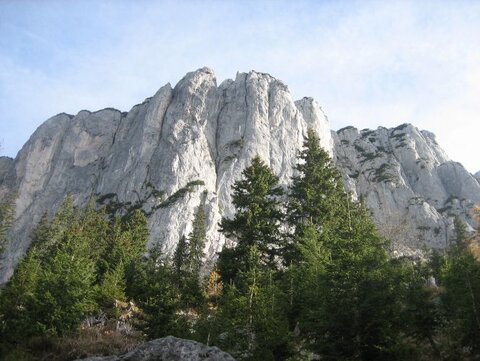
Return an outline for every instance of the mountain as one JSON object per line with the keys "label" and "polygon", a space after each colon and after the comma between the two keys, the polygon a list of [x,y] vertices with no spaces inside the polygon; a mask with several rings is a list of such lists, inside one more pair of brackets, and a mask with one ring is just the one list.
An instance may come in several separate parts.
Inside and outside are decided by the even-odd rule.
{"label": "mountain", "polygon": [[480,185],[478,180],[459,163],[451,161],[439,145],[431,132],[420,130],[409,124],[403,124],[395,128],[388,129],[380,127],[376,130],[365,129],[360,131],[353,127],[347,127],[333,133],[335,162],[343,171],[346,186],[355,196],[363,198],[367,207],[371,210],[381,232],[393,241],[394,248],[398,253],[407,254],[426,248],[445,248],[454,237],[453,222],[454,216],[459,216],[472,227],[475,223],[469,211],[473,205],[480,202]]}
{"label": "mountain", "polygon": [[332,142],[329,124],[318,104],[309,98],[294,102],[285,84],[267,74],[255,72],[237,74],[235,80],[226,80],[218,86],[212,70],[203,68],[186,75],[172,90],[170,83],[161,88],[154,96],[135,106],[127,114],[111,108],[95,112],[81,111],[76,115],[60,114],[49,119],[37,129],[13,161],[4,162],[9,166],[0,183],[1,187],[17,192],[17,222],[11,233],[13,240],[3,256],[0,284],[11,275],[14,265],[29,246],[28,234],[45,212],[54,213],[67,194],[71,194],[78,205],[85,204],[91,196],[97,196],[99,203],[124,213],[140,207],[148,214],[151,237],[150,246],[161,243],[166,251],[172,251],[181,236],[190,232],[195,210],[200,204],[205,208],[207,216],[207,254],[210,260],[225,242],[217,230],[222,215],[233,215],[230,194],[232,185],[252,158],[258,154],[279,176],[282,183],[286,185],[291,175],[297,152],[309,127],[313,127],[321,137],[323,146],[331,151]]}
{"label": "mountain", "polygon": [[312,127],[319,134],[323,147],[329,152],[345,174],[346,187],[357,197],[365,199],[382,231],[394,241],[395,249],[403,254],[413,252],[420,247],[445,247],[452,232],[452,216],[459,213],[473,226],[473,221],[468,215],[469,208],[480,200],[480,184],[460,164],[450,161],[435,141],[434,135],[406,124],[393,129],[359,130],[350,127],[332,133],[328,120],[317,103],[309,97],[294,101],[285,84],[269,75],[253,71],[237,74],[235,80],[226,80],[218,86],[212,70],[204,68],[187,74],[173,89],[168,83],[152,97],[124,112],[109,108],[93,112],[82,110],[75,116],[63,113],[50,118],[36,130],[14,160],[4,157],[0,158],[0,194],[15,191],[18,196],[16,204],[17,221],[11,232],[12,241],[1,259],[0,284],[9,278],[16,263],[29,246],[29,233],[45,212],[54,213],[67,194],[71,194],[77,205],[84,205],[92,196],[96,196],[99,204],[108,206],[110,210],[124,214],[141,207],[148,216],[151,235],[149,246],[162,245],[166,251],[172,251],[180,237],[190,232],[196,207],[203,206],[207,215],[207,254],[210,260],[226,241],[217,231],[221,217],[233,215],[230,193],[232,185],[252,158],[257,154],[278,174],[283,185],[287,185],[307,128]]}

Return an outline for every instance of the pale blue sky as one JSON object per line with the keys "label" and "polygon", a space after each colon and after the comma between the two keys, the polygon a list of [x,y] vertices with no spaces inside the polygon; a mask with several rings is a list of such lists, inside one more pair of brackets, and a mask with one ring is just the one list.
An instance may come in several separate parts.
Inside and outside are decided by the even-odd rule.
{"label": "pale blue sky", "polygon": [[407,122],[436,133],[438,140],[453,160],[460,161],[472,172],[480,170],[477,142],[480,129],[480,1],[177,1],[52,1],[0,0],[0,140],[3,144],[2,154],[14,156],[35,129],[50,116],[63,112],[75,114],[82,109],[93,110],[111,106],[124,111],[148,97],[167,82],[174,84],[187,72],[207,65],[214,69],[219,83],[241,71],[255,70],[269,73],[287,83],[294,97],[313,96],[322,106],[335,130],[351,124],[361,129],[394,126]]}

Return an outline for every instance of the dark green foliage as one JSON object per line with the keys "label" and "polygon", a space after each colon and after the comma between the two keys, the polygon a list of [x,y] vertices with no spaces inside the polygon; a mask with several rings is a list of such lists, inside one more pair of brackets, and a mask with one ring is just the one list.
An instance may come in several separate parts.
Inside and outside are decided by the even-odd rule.
{"label": "dark green foliage", "polygon": [[[439,359],[440,357],[440,350],[435,339],[437,331],[440,327],[443,327],[443,318],[442,311],[439,306],[440,291],[435,284],[434,269],[439,270],[438,265],[433,264],[437,261],[420,264],[416,264],[410,260],[406,259],[398,259],[392,261],[392,265],[397,269],[397,283],[404,299],[400,307],[396,312],[401,319],[403,331],[407,336],[414,340],[418,349]],[[424,345],[428,345],[427,349]]]}
{"label": "dark green foliage", "polygon": [[395,273],[390,269],[384,243],[377,232],[367,210],[360,205],[352,202],[344,190],[339,173],[333,165],[327,153],[320,147],[318,138],[313,131],[309,131],[297,168],[299,175],[293,178],[288,205],[290,227],[292,231],[292,253],[286,284],[290,284],[291,303],[290,324],[297,325],[305,338],[309,340],[309,347],[322,355],[322,360],[361,359],[370,360],[392,358],[399,334],[395,308],[399,300],[394,280]]}
{"label": "dark green foliage", "polygon": [[388,173],[388,172],[392,167],[392,165],[387,163],[383,163],[379,168],[375,170],[374,174],[373,181],[378,182],[391,182],[396,180],[396,176],[392,174]]}
{"label": "dark green foliage", "polygon": [[[105,195],[101,201],[92,200],[84,210],[74,209],[72,198],[68,198],[51,221],[45,213],[32,235],[32,246],[0,295],[0,358],[19,343],[40,337],[61,337],[74,333],[86,316],[101,311],[105,313],[114,301],[133,301],[141,308],[133,324],[151,339],[171,335],[194,339],[221,347],[241,360],[294,360],[319,358],[325,360],[478,360],[480,352],[480,264],[471,253],[466,226],[459,218],[454,219],[456,241],[445,253],[433,252],[428,261],[403,258],[393,259],[387,254],[388,245],[378,233],[367,210],[345,192],[341,176],[313,131],[309,129],[287,196],[278,184],[278,179],[257,156],[243,172],[243,177],[234,184],[232,197],[236,212],[232,219],[222,219],[220,226],[230,245],[220,252],[215,270],[206,283],[202,278],[207,219],[203,203],[196,209],[190,234],[179,239],[173,258],[153,250],[148,258],[144,256],[148,235],[147,221],[139,208],[142,202],[121,204],[123,218],[108,214],[108,209],[96,210],[97,203],[115,204],[115,194]],[[168,206],[204,182],[197,180],[189,183],[162,203]],[[388,164],[373,173],[377,181],[389,181]],[[7,201],[0,205],[0,215],[12,214]],[[8,356],[12,360],[23,352],[19,349]],[[424,199],[413,199],[413,204],[421,204]],[[145,187],[155,190],[148,182]]]}
{"label": "dark green foliage", "polygon": [[[292,183],[290,187],[287,208],[287,215],[288,222],[293,229],[293,241],[295,245],[302,239],[305,228],[313,227],[318,230],[326,220],[335,218],[341,216],[339,212],[338,205],[344,205],[346,198],[343,189],[343,185],[340,173],[332,163],[328,154],[320,145],[318,137],[313,130],[310,129],[304,143],[304,147],[299,156],[300,160],[296,167],[298,174],[292,178]],[[292,259],[298,260],[300,255],[298,248],[290,245],[289,254],[286,261],[288,265]]]}
{"label": "dark green foliage", "polygon": [[436,280],[436,284],[421,287],[421,279],[415,283],[410,280],[410,298],[407,303],[410,312],[404,314],[409,318],[407,324],[413,325],[415,341],[427,340],[431,354],[434,359],[451,360],[477,360],[480,356],[480,348],[478,342],[480,335],[479,301],[480,295],[480,263],[471,252],[465,243],[453,244],[444,254],[434,251],[430,257],[427,268],[423,268],[422,276],[423,280],[430,276],[432,280]]}
{"label": "dark green foliage", "polygon": [[188,239],[183,236],[177,245],[173,258],[173,267],[175,271],[175,278],[181,299],[182,307],[188,308],[193,307],[198,307],[202,305],[204,297],[200,285],[200,274],[204,255],[204,251],[206,232],[206,220],[205,212],[201,204],[196,210],[194,219],[192,232],[189,234]]}
{"label": "dark green foliage", "polygon": [[194,187],[197,186],[203,186],[204,184],[205,183],[201,180],[196,180],[189,182],[184,186],[186,187],[181,188],[174,193],[159,205],[156,207],[161,208],[165,208],[170,206],[189,192],[190,192],[194,191]]}
{"label": "dark green foliage", "polygon": [[[0,335],[3,342],[12,344],[20,341],[22,337],[27,338],[39,333],[37,322],[32,322],[32,318],[37,308],[37,298],[36,291],[38,282],[41,275],[41,264],[35,251],[33,249],[21,262],[16,269],[15,274],[0,295],[0,312],[1,320]],[[4,343],[2,346],[7,347]]]}
{"label": "dark green foliage", "polygon": [[364,165],[363,164],[366,162],[370,160],[374,159],[381,156],[379,153],[371,152],[366,152],[362,154],[364,157],[365,158],[360,161],[360,164]]}
{"label": "dark green foliage", "polygon": [[173,266],[176,273],[180,275],[180,274],[184,272],[184,266],[186,262],[188,254],[188,247],[187,240],[185,236],[182,236],[177,244],[173,257]]}
{"label": "dark green foliage", "polygon": [[38,325],[42,327],[47,334],[60,335],[75,330],[87,314],[95,308],[93,297],[93,284],[95,280],[95,261],[89,254],[89,241],[82,233],[81,226],[77,224],[72,226],[62,241],[62,245],[48,261],[44,263],[42,271],[36,287],[37,301],[34,308],[36,315],[32,315],[32,321],[36,321]]}
{"label": "dark green foliage", "polygon": [[354,144],[354,146],[355,150],[361,154],[364,154],[365,153],[365,149],[357,144]]}
{"label": "dark green foliage", "polygon": [[7,233],[13,224],[15,216],[15,202],[16,196],[12,193],[6,193],[0,201],[0,256],[4,249],[5,245],[7,241]]}
{"label": "dark green foliage", "polygon": [[130,272],[132,264],[140,258],[148,240],[148,231],[146,218],[141,211],[137,210],[127,218],[121,219],[117,217],[111,223],[108,236],[105,241],[105,247],[97,262],[99,272],[96,274],[99,279],[98,292],[97,296],[100,303],[105,304],[112,304],[116,299],[121,300],[126,300],[125,290],[126,284],[126,273]]}
{"label": "dark green foliage", "polygon": [[[260,253],[262,264],[272,267],[275,263],[275,258],[281,250],[281,237],[279,228],[282,221],[283,215],[280,208],[281,204],[280,197],[283,193],[282,188],[278,186],[278,177],[274,175],[270,169],[258,156],[252,160],[252,164],[243,171],[243,178],[235,183],[233,187],[232,202],[237,211],[233,219],[223,218],[220,224],[221,230],[227,237],[235,241],[236,245],[233,250],[226,249],[230,256],[236,259],[236,266],[239,271],[245,271],[249,269],[248,263],[250,248],[255,245]],[[230,280],[223,278],[227,284]],[[223,270],[219,270],[224,275]]]}
{"label": "dark green foliage", "polygon": [[189,235],[188,240],[188,244],[187,271],[198,278],[200,273],[203,257],[204,259],[204,252],[206,233],[206,217],[205,210],[201,204],[197,209],[195,215],[193,223],[193,227],[192,231]]}
{"label": "dark green foliage", "polygon": [[[392,359],[394,355],[394,348],[399,338],[399,330],[396,313],[400,302],[395,281],[395,273],[390,269],[386,253],[367,212],[359,206],[352,204],[343,218],[345,222],[325,222],[323,232],[316,240],[321,244],[314,247],[324,247],[323,253],[327,255],[311,263],[306,263],[306,268],[314,267],[310,272],[314,277],[314,285],[310,289],[313,295],[306,298],[312,302],[305,305],[300,318],[308,323],[304,328],[308,337],[314,340],[313,349],[322,354],[327,360],[348,359],[373,360]],[[326,258],[323,264],[317,261]],[[307,327],[317,323],[315,328]],[[321,272],[315,271],[323,267]],[[307,296],[310,291],[306,290]]]}
{"label": "dark green foliage", "polygon": [[217,333],[211,333],[211,341],[236,355],[248,360],[281,360],[286,358],[291,354],[290,337],[288,326],[288,321],[284,311],[286,298],[284,293],[275,279],[274,270],[267,270],[262,263],[260,253],[255,245],[249,248],[248,269],[237,274],[235,283],[227,284],[222,296],[219,301],[217,318],[217,322],[220,328]]}
{"label": "dark green foliage", "polygon": [[455,244],[459,247],[465,247],[465,241],[467,240],[468,236],[467,226],[464,221],[460,219],[457,215],[454,219]]}
{"label": "dark green foliage", "polygon": [[391,134],[391,138],[397,140],[404,142],[402,141],[404,141],[406,137],[406,133],[395,133],[395,129]]}
{"label": "dark green foliage", "polygon": [[246,359],[253,360],[265,359],[269,360],[284,359],[288,356],[290,348],[289,343],[290,338],[287,319],[284,310],[285,294],[279,286],[277,257],[282,257],[283,243],[280,227],[283,218],[280,206],[280,197],[284,192],[278,185],[278,179],[259,158],[255,156],[251,165],[244,170],[242,179],[236,182],[233,187],[233,203],[237,211],[233,219],[222,219],[221,226],[222,232],[237,243],[231,248],[224,248],[219,257],[218,267],[225,287],[223,295],[218,301],[218,322],[221,326],[219,334],[211,331],[210,336],[213,342]]}
{"label": "dark green foliage", "polygon": [[468,250],[457,249],[456,251],[449,254],[442,268],[441,283],[444,288],[444,292],[441,296],[442,304],[444,308],[446,317],[446,329],[451,340],[451,348],[450,353],[453,357],[456,353],[465,359],[480,357],[480,344],[478,341],[480,338],[480,263]]}
{"label": "dark green foliage", "polygon": [[140,212],[136,212],[127,220],[110,223],[104,210],[96,211],[94,200],[83,210],[75,209],[71,198],[67,197],[57,214],[50,221],[45,213],[32,235],[32,245],[24,259],[20,263],[11,279],[0,295],[0,333],[4,347],[28,341],[29,337],[62,336],[77,331],[80,324],[86,316],[96,311],[106,303],[110,305],[115,298],[125,298],[126,270],[142,253],[148,237],[145,217]]}
{"label": "dark green foliage", "polygon": [[142,309],[142,319],[139,325],[149,338],[155,338],[173,334],[180,337],[194,338],[193,322],[198,311],[205,306],[205,299],[200,282],[200,271],[204,254],[206,218],[203,206],[199,205],[195,214],[192,231],[188,237],[181,237],[172,258],[163,255],[155,250],[149,257],[135,263],[128,274],[127,283],[127,295],[135,300]]}
{"label": "dark green foliage", "polygon": [[178,290],[173,281],[176,277],[173,267],[164,259],[160,253],[153,251],[149,257],[135,263],[132,267],[128,280],[127,294],[134,299],[141,308],[143,312],[139,326],[147,335],[151,339],[166,336],[170,334],[179,335],[179,332],[183,332],[185,328],[178,324],[175,313],[179,306],[178,303],[179,297]]}
{"label": "dark green foliage", "polygon": [[21,335],[61,335],[75,329],[88,312],[94,309],[93,292],[93,286],[95,279],[95,260],[90,253],[90,240],[83,232],[82,217],[74,213],[72,200],[68,197],[58,212],[48,226],[45,216],[34,234],[34,243],[27,256],[21,263],[16,272],[1,295],[2,299],[0,313],[3,319],[2,329],[1,333],[8,339],[14,341],[21,339]]}

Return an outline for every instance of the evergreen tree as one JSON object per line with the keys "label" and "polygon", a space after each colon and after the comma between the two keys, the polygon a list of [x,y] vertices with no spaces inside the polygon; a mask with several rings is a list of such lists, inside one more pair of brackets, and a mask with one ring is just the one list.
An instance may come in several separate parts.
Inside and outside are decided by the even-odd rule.
{"label": "evergreen tree", "polygon": [[0,255],[2,254],[4,249],[7,242],[7,236],[8,230],[12,227],[15,217],[15,195],[12,193],[7,193],[0,201]]}
{"label": "evergreen tree", "polygon": [[237,243],[231,248],[224,248],[220,254],[218,265],[221,278],[224,283],[223,293],[218,300],[218,321],[227,336],[219,338],[219,334],[215,335],[214,330],[219,328],[210,327],[211,341],[236,354],[241,354],[251,360],[264,359],[270,360],[286,358],[290,349],[289,344],[290,336],[284,311],[285,295],[279,286],[278,277],[278,256],[280,256],[283,246],[280,228],[283,217],[281,198],[283,191],[278,185],[278,179],[272,172],[259,158],[255,156],[251,165],[244,170],[242,179],[234,184],[232,197],[236,212],[233,219],[222,219],[221,230],[225,235]]}
{"label": "evergreen tree", "polygon": [[0,294],[0,344],[1,348],[5,348],[10,344],[17,344],[30,337],[41,333],[42,331],[35,319],[38,307],[37,293],[36,293],[38,282],[41,276],[41,265],[39,258],[33,248],[21,261],[17,267],[13,276],[7,284]]}
{"label": "evergreen tree", "polygon": [[[439,270],[438,265],[434,265],[430,262],[426,263],[417,263],[405,258],[403,259],[397,259],[392,261],[392,266],[396,268],[397,279],[396,283],[398,287],[403,284],[404,301],[402,307],[397,310],[398,316],[401,320],[403,324],[403,331],[415,344],[416,352],[421,353],[424,358],[430,354],[433,359],[442,359],[439,343],[436,339],[438,333],[444,326],[444,320],[442,310],[440,306],[440,290],[436,285],[433,276],[435,267]],[[439,254],[435,254],[435,263],[439,261]],[[424,346],[428,345],[429,349]]]}
{"label": "evergreen tree", "polygon": [[105,249],[105,252],[98,261],[101,265],[100,269],[104,269],[104,273],[98,288],[99,289],[98,296],[100,301],[104,304],[110,304],[116,300],[126,300],[126,284],[129,273],[133,272],[133,265],[141,259],[142,253],[145,249],[148,238],[148,230],[147,221],[144,215],[140,210],[137,210],[131,215],[127,219],[115,218]]}
{"label": "evergreen tree", "polygon": [[[251,247],[255,246],[259,251],[262,264],[269,267],[275,267],[276,263],[275,257],[279,254],[282,247],[282,239],[280,231],[280,227],[283,217],[280,198],[283,194],[283,190],[278,184],[278,177],[274,175],[268,166],[257,156],[252,160],[252,164],[243,171],[243,178],[233,184],[232,202],[236,209],[236,213],[233,219],[223,218],[220,224],[221,231],[228,238],[234,240],[236,244],[233,250],[226,248],[220,256],[222,260],[220,267],[226,266],[227,269],[220,269],[224,283],[228,283],[232,280],[226,276],[234,278],[237,272],[233,270],[245,271],[249,269],[248,261]],[[234,268],[227,266],[229,262],[235,264]]]}
{"label": "evergreen tree", "polygon": [[196,210],[194,219],[192,232],[190,233],[188,238],[187,267],[188,272],[198,280],[199,278],[202,265],[202,261],[204,257],[204,251],[206,235],[206,219],[205,210],[201,204]]}
{"label": "evergreen tree", "polygon": [[206,221],[205,212],[201,204],[196,210],[194,219],[192,232],[188,235],[188,240],[186,256],[184,277],[180,282],[181,287],[180,290],[182,300],[185,307],[197,307],[201,306],[204,300],[204,297],[200,283],[200,275],[204,253],[206,230]]}
{"label": "evergreen tree", "polygon": [[183,277],[184,276],[185,264],[187,260],[188,254],[188,247],[187,240],[185,236],[182,236],[177,244],[175,251],[173,255],[173,266],[176,273],[179,277]]}
{"label": "evergreen tree", "polygon": [[285,295],[279,286],[272,269],[266,269],[261,260],[260,253],[255,245],[249,249],[249,268],[245,271],[241,271],[238,275],[235,283],[226,285],[223,294],[219,300],[216,328],[211,328],[210,341],[235,355],[247,360],[280,360],[285,359],[291,355],[290,342],[290,334],[288,328],[288,323],[284,311]]}
{"label": "evergreen tree", "polygon": [[44,214],[36,228],[33,232],[32,247],[36,248],[38,255],[43,263],[51,259],[61,246],[63,240],[65,235],[75,220],[76,215],[72,196],[68,195],[64,200],[58,211],[50,222],[47,214]]}
{"label": "evergreen tree", "polygon": [[[397,314],[401,301],[399,291],[396,287],[394,270],[390,268],[387,255],[383,247],[382,242],[368,214],[361,206],[352,204],[343,218],[347,220],[347,224],[331,229],[329,224],[324,224],[325,230],[321,238],[326,237],[326,243],[330,253],[329,261],[325,265],[325,271],[319,280],[323,293],[317,306],[318,314],[314,315],[319,324],[313,336],[316,341],[315,348],[327,359],[336,360],[340,359],[377,360],[394,358],[395,348],[399,342],[400,326]],[[334,225],[339,226],[335,220]]]}
{"label": "evergreen tree", "polygon": [[441,283],[444,291],[441,295],[442,304],[446,318],[446,333],[452,344],[450,354],[453,357],[458,357],[464,359],[475,359],[480,357],[480,345],[478,341],[480,338],[480,263],[467,248],[449,253],[443,266],[442,270]]}
{"label": "evergreen tree", "polygon": [[175,280],[182,301],[180,307],[185,308],[200,307],[204,300],[202,289],[200,282],[200,275],[204,253],[205,239],[206,235],[205,212],[201,204],[197,209],[195,213],[192,230],[188,236],[188,240],[185,236],[181,237],[174,252],[172,261],[175,272]]}
{"label": "evergreen tree", "polygon": [[127,263],[139,258],[145,250],[145,248],[149,238],[148,222],[147,219],[142,211],[137,209],[126,220],[126,225],[123,232],[128,232],[130,239],[128,247],[128,254],[126,259]]}
{"label": "evergreen tree", "polygon": [[34,247],[38,249],[41,248],[39,244],[45,244],[50,237],[51,233],[51,228],[49,216],[46,211],[42,216],[37,224],[33,230],[31,235],[32,241],[32,248]]}
{"label": "evergreen tree", "polygon": [[[89,241],[90,247],[90,253],[93,259],[98,260],[104,255],[108,243],[108,239],[111,227],[105,207],[101,209],[97,210],[96,204],[97,202],[95,198],[92,198],[88,203],[84,210],[79,211],[82,225],[82,232]],[[99,268],[101,264],[97,264],[97,273],[102,274],[103,269]]]}
{"label": "evergreen tree", "polygon": [[327,153],[320,148],[318,136],[309,129],[297,167],[298,175],[294,177],[290,190],[288,208],[289,214],[288,221],[293,232],[291,238],[290,269],[287,275],[292,297],[290,326],[297,326],[304,339],[310,340],[312,349],[322,355],[322,359],[330,360],[353,359],[373,360],[391,357],[400,333],[396,311],[400,298],[394,282],[395,278],[390,268],[384,242],[378,234],[368,212],[359,204],[351,201],[350,196],[344,191],[340,175],[333,165]]}
{"label": "evergreen tree", "polygon": [[61,335],[71,331],[75,331],[87,314],[95,309],[93,286],[95,279],[95,261],[91,258],[89,241],[82,233],[82,227],[78,224],[74,224],[64,235],[61,245],[48,261],[44,262],[43,267],[36,291],[38,300],[37,309],[38,313],[36,322],[44,327],[44,333],[55,335]]}
{"label": "evergreen tree", "polygon": [[454,225],[455,239],[454,239],[456,247],[463,248],[465,248],[466,244],[464,243],[467,241],[468,237],[467,225],[465,223],[460,217],[456,216],[455,215],[454,221]]}
{"label": "evergreen tree", "polygon": [[127,285],[127,294],[141,307],[143,315],[139,326],[147,335],[151,339],[162,337],[169,335],[185,336],[188,331],[184,326],[177,323],[178,317],[174,314],[179,308],[179,296],[173,266],[157,251],[152,251],[149,257],[144,258],[140,261],[133,264],[132,270],[129,274]]}
{"label": "evergreen tree", "polygon": [[71,198],[67,197],[57,213],[50,222],[46,213],[32,234],[32,244],[25,257],[20,263],[12,277],[0,295],[0,332],[5,342],[12,343],[26,341],[33,336],[59,336],[76,331],[82,320],[99,307],[96,301],[125,297],[127,267],[140,258],[148,237],[146,218],[140,213],[133,214],[130,219],[109,225],[104,211],[96,211],[91,204],[84,210],[75,209]]}
{"label": "evergreen tree", "polygon": [[312,226],[321,227],[326,220],[330,220],[343,215],[338,208],[342,208],[345,204],[346,197],[340,173],[332,162],[328,154],[320,145],[319,139],[314,130],[310,128],[307,133],[296,167],[297,175],[293,176],[291,185],[289,189],[289,193],[287,209],[289,223],[294,229],[294,237],[301,238],[304,232],[304,229]]}
{"label": "evergreen tree", "polygon": [[[41,222],[34,233],[34,241],[28,253],[5,288],[4,299],[0,308],[0,313],[3,317],[5,326],[17,335],[24,333],[28,335],[60,335],[75,329],[88,312],[93,309],[94,260],[90,257],[90,242],[83,234],[83,229],[78,215],[74,210],[71,198],[67,198],[49,225],[47,217],[43,217]],[[20,307],[17,302],[22,302]]]}

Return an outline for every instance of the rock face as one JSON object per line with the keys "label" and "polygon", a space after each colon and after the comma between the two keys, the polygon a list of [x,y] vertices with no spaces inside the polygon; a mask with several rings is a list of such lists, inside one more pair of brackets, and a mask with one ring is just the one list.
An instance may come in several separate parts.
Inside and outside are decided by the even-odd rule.
{"label": "rock face", "polygon": [[11,233],[13,240],[4,254],[0,274],[0,284],[9,278],[16,263],[29,246],[29,233],[45,212],[54,213],[67,194],[71,194],[77,205],[84,205],[91,196],[97,196],[100,203],[124,213],[140,207],[148,214],[151,237],[149,247],[160,243],[166,251],[172,251],[180,237],[190,232],[195,211],[201,205],[207,213],[207,235],[206,254],[210,259],[224,245],[224,238],[216,231],[221,217],[232,215],[233,211],[230,198],[231,186],[255,155],[259,155],[279,176],[282,183],[286,184],[292,174],[292,169],[308,127],[313,127],[320,136],[324,147],[331,152],[333,144],[328,121],[317,103],[308,97],[294,102],[285,84],[267,74],[255,72],[238,73],[235,80],[226,80],[218,86],[212,70],[203,68],[186,75],[172,90],[170,83],[161,88],[154,96],[135,106],[127,114],[111,108],[94,112],[80,111],[76,116],[60,114],[51,118],[38,128],[13,161],[0,162],[0,188],[18,192],[16,207],[17,222]]}
{"label": "rock face", "polygon": [[474,176],[480,183],[480,170],[478,173],[477,171],[474,175]]}
{"label": "rock face", "polygon": [[458,215],[473,227],[474,223],[469,211],[473,204],[480,202],[480,185],[477,179],[467,171],[461,164],[451,161],[437,143],[433,134],[427,131],[420,131],[409,123],[390,129],[380,127],[376,130],[358,130],[353,127],[348,127],[332,133],[335,145],[335,161],[344,173],[345,185],[355,196],[364,198],[367,206],[371,211],[382,233],[394,241],[394,248],[403,254],[427,247],[442,248],[446,247],[454,236],[453,229],[453,218]]}
{"label": "rock face", "polygon": [[164,338],[151,341],[142,345],[130,352],[120,356],[94,357],[82,359],[84,361],[236,361],[232,356],[222,351],[216,347],[210,347],[194,341],[176,338],[172,336],[169,336]]}
{"label": "rock face", "polygon": [[17,192],[16,223],[10,234],[12,241],[0,260],[0,285],[10,277],[16,264],[30,244],[29,233],[45,212],[54,213],[68,193],[72,195],[77,205],[83,206],[92,196],[96,196],[100,205],[105,205],[123,215],[141,207],[148,216],[151,237],[149,247],[160,245],[170,253],[180,238],[190,232],[196,208],[204,207],[207,217],[207,239],[205,251],[209,260],[221,249],[225,241],[217,229],[222,216],[232,216],[231,187],[254,156],[258,155],[278,174],[283,185],[288,183],[307,129],[311,126],[319,135],[323,147],[329,151],[345,174],[346,187],[356,196],[364,198],[382,232],[393,241],[397,251],[405,255],[423,247],[445,247],[452,235],[452,218],[458,214],[473,226],[468,209],[480,200],[480,182],[458,163],[452,162],[438,145],[433,134],[405,124],[393,129],[358,130],[350,126],[333,133],[319,105],[310,97],[294,102],[285,84],[267,74],[255,72],[237,74],[235,80],[227,80],[218,85],[211,69],[203,68],[186,75],[173,89],[168,83],[154,95],[125,113],[109,108],[94,112],[84,110],[74,116],[62,113],[51,118],[38,128],[14,159],[0,157],[0,197],[6,191]]}

